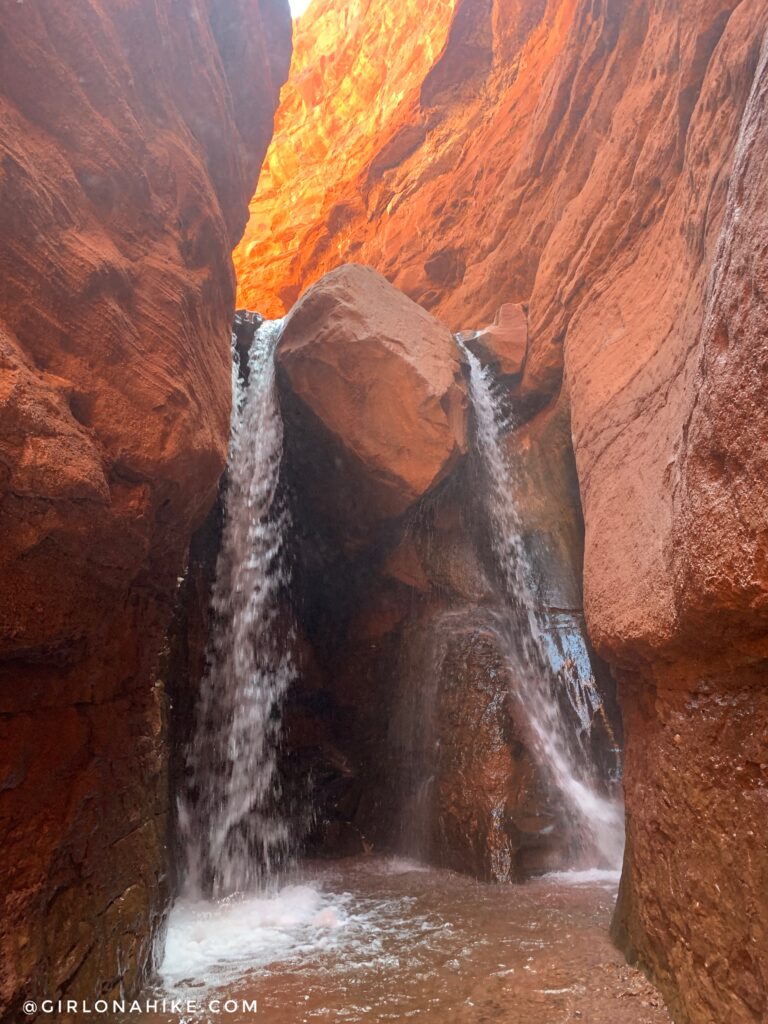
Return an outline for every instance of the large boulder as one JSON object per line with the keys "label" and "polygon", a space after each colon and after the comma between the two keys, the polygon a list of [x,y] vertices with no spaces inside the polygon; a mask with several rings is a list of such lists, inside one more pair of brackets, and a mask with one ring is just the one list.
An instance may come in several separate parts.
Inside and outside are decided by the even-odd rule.
{"label": "large boulder", "polygon": [[303,460],[303,485],[313,490],[320,508],[355,527],[353,533],[400,514],[444,479],[466,450],[467,397],[456,344],[449,330],[371,269],[350,263],[325,276],[304,295],[286,319],[278,353],[287,417],[292,423],[297,456]]}

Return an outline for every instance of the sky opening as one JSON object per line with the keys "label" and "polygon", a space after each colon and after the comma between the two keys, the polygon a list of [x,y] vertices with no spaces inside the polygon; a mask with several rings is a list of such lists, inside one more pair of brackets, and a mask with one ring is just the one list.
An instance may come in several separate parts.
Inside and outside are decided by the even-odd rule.
{"label": "sky opening", "polygon": [[310,3],[310,0],[289,0],[293,18],[297,18],[303,13]]}

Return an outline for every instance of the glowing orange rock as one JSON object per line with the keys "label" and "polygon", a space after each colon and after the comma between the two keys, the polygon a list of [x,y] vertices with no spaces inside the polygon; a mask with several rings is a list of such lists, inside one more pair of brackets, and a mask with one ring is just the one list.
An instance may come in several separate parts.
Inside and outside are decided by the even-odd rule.
{"label": "glowing orange rock", "polygon": [[[355,181],[363,174],[366,187],[419,146],[427,133],[427,123],[419,108],[419,96],[424,80],[445,48],[456,0],[343,0],[316,0],[295,25],[293,60],[289,80],[283,90],[272,142],[263,167],[246,234],[234,254],[239,284],[238,304],[272,316],[282,315],[294,302],[303,288],[331,268],[320,258],[326,251],[332,267],[344,262],[355,250],[344,227],[367,214]],[[311,251],[319,262],[317,271],[307,278],[299,268]],[[346,258],[335,258],[343,250]]]}

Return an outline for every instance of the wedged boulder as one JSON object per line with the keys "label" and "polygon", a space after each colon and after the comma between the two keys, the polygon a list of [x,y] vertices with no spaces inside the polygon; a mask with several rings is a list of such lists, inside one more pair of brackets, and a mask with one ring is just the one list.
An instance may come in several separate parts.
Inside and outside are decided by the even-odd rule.
{"label": "wedged boulder", "polygon": [[524,307],[517,303],[505,303],[499,308],[493,323],[480,330],[464,336],[464,341],[467,346],[480,360],[483,365],[491,365],[499,375],[506,376],[518,375],[522,370],[528,344],[528,326],[527,317]]}
{"label": "wedged boulder", "polygon": [[398,516],[447,476],[466,449],[467,397],[457,349],[449,330],[370,268],[350,263],[323,277],[302,298],[286,319],[278,353],[286,419],[290,424],[297,457],[303,460],[303,480],[324,512],[364,531],[368,525]]}

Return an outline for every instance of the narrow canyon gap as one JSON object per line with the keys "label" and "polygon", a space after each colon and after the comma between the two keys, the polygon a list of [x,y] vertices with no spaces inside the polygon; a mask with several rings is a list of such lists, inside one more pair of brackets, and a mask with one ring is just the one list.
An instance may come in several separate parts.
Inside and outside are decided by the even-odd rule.
{"label": "narrow canyon gap", "polygon": [[[348,263],[318,280],[281,321],[263,321],[255,312],[236,315],[234,427],[220,505],[194,539],[170,661],[174,709],[180,881],[152,999],[171,994],[186,1000],[204,991],[257,1004],[275,1023],[303,1019],[484,1019],[544,1022],[556,1008],[619,1024],[640,1021],[627,995],[644,996],[645,1024],[667,1022],[658,994],[608,944],[608,922],[624,842],[619,788],[620,738],[610,676],[588,645],[579,598],[582,526],[565,408],[510,438],[505,380],[494,372],[489,351],[513,360],[525,315],[508,307],[499,321],[512,332],[484,331],[457,336],[370,268]],[[163,1008],[141,1016],[142,1024],[171,1024],[173,1014]],[[516,885],[544,874],[534,888]]]}
{"label": "narrow canyon gap", "polygon": [[[16,1024],[25,998],[223,993],[256,1000],[271,1021],[403,1018],[549,1024],[554,1015],[604,1024],[713,1024],[762,1024],[768,1014],[768,696],[768,6],[749,0],[313,0],[295,21],[283,0],[18,0],[0,13],[0,531],[0,1020]],[[179,1016],[155,1011],[117,1021],[174,1024]]]}

